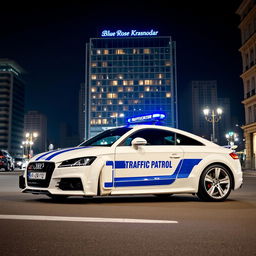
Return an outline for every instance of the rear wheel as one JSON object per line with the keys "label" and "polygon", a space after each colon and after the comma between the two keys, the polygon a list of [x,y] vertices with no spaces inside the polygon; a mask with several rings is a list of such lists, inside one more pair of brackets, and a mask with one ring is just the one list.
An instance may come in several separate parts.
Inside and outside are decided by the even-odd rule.
{"label": "rear wheel", "polygon": [[200,178],[199,187],[199,189],[197,195],[199,198],[205,201],[224,201],[229,195],[231,191],[232,183],[232,181],[230,173],[226,168],[221,165],[216,164],[208,167],[204,170]]}

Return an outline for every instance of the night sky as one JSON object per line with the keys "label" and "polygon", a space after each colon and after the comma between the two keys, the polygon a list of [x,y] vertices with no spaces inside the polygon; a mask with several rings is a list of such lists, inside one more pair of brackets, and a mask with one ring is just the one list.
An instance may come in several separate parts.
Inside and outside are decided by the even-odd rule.
{"label": "night sky", "polygon": [[136,29],[141,30],[159,30],[159,34],[163,36],[170,35],[177,43],[177,64],[178,82],[179,120],[181,129],[190,130],[191,126],[191,121],[188,117],[191,110],[190,89],[189,84],[190,80],[218,80],[218,97],[230,97],[231,103],[232,122],[240,125],[244,123],[244,111],[241,102],[243,98],[243,86],[240,76],[242,68],[241,57],[238,50],[241,45],[239,26],[239,16],[234,13],[240,4],[241,0],[188,1],[159,1],[86,1],[57,4],[58,3],[37,2],[17,4],[13,2],[1,6],[0,57],[16,60],[27,72],[24,78],[26,82],[26,95],[25,104],[26,110],[37,110],[45,114],[48,118],[48,131],[51,141],[55,141],[58,136],[60,122],[68,122],[76,131],[78,124],[78,94],[80,83],[84,82],[85,56],[85,43],[92,37],[98,37],[103,29],[115,30],[119,29],[124,30]]}

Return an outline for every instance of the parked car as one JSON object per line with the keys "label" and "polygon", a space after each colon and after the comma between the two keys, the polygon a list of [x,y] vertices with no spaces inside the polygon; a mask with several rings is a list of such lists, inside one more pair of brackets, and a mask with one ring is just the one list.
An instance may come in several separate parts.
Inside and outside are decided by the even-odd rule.
{"label": "parked car", "polygon": [[20,157],[16,157],[15,160],[15,170],[16,168],[18,169],[25,170],[28,163],[28,160],[24,158]]}
{"label": "parked car", "polygon": [[2,168],[6,171],[13,171],[14,169],[14,158],[7,152],[9,151],[4,150],[0,150],[0,169],[2,169]]}

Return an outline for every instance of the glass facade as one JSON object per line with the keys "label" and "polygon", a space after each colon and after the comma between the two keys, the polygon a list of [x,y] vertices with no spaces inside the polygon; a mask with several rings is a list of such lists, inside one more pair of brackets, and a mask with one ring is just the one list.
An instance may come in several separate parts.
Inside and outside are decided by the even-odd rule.
{"label": "glass facade", "polygon": [[87,45],[86,52],[86,65],[85,94],[86,98],[85,111],[86,115],[85,120],[86,122],[85,137],[88,138],[95,135],[105,129],[125,124],[126,119],[132,116],[148,114],[158,112],[165,113],[167,117],[166,122],[167,126],[178,127],[177,118],[176,58],[176,49],[175,44],[170,37],[165,37],[131,38],[127,37],[125,38],[92,38]]}
{"label": "glass facade", "polygon": [[0,148],[3,149],[8,150],[11,155],[16,156],[20,154],[21,152],[20,146],[22,141],[23,136],[24,124],[24,83],[20,78],[21,70],[15,62],[7,60],[0,60]]}

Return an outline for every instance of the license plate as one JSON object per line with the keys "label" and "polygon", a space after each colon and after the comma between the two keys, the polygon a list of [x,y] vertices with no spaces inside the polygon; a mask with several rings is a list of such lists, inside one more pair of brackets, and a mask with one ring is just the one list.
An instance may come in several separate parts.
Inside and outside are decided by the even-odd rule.
{"label": "license plate", "polygon": [[30,180],[31,179],[44,180],[46,177],[46,173],[44,172],[30,172],[28,176]]}

